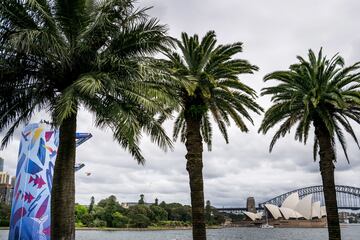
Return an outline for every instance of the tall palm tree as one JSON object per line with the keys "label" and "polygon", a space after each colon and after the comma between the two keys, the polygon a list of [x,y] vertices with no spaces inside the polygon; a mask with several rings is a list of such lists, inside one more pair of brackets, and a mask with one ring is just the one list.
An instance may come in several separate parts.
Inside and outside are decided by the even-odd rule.
{"label": "tall palm tree", "polygon": [[314,126],[315,134],[313,154],[315,161],[318,153],[320,157],[320,169],[323,185],[327,216],[329,239],[336,240],[341,239],[338,214],[334,176],[336,157],[335,147],[337,138],[348,160],[343,130],[349,133],[359,147],[359,144],[349,120],[360,123],[360,74],[358,70],[360,66],[359,62],[346,68],[342,57],[336,55],[329,60],[322,54],[322,48],[316,56],[311,49],[308,54],[308,60],[298,56],[299,63],[290,66],[288,71],[276,71],[265,76],[264,81],[273,80],[281,81],[277,85],[264,88],[261,95],[271,95],[273,104],[266,112],[259,131],[265,133],[277,124],[281,124],[270,143],[270,152],[278,139],[289,133],[291,128],[295,126],[295,140],[306,143],[312,125]]}
{"label": "tall palm tree", "polygon": [[178,100],[178,109],[179,114],[175,121],[173,137],[175,141],[181,134],[181,141],[185,143],[187,151],[186,157],[187,161],[186,168],[189,174],[191,195],[193,235],[194,240],[206,240],[206,233],[204,217],[204,199],[202,170],[203,166],[202,156],[203,148],[203,142],[207,143],[209,150],[211,150],[212,140],[212,127],[210,119],[211,113],[227,144],[228,140],[227,128],[230,124],[231,118],[243,133],[248,131],[244,118],[253,123],[248,110],[259,113],[262,108],[254,102],[256,95],[255,91],[240,81],[238,74],[251,73],[257,70],[257,67],[244,60],[234,58],[234,56],[242,51],[242,42],[224,45],[217,45],[216,34],[211,30],[203,38],[200,43],[198,35],[189,37],[186,33],[182,33],[181,40],[175,40],[180,53],[169,49],[165,54],[168,58],[167,66],[173,78],[185,84],[176,84],[173,88],[173,94]]}
{"label": "tall palm tree", "polygon": [[5,147],[19,124],[25,123],[39,110],[46,110],[52,113],[53,121],[60,129],[60,140],[54,173],[51,204],[52,239],[74,239],[74,190],[75,136],[78,110],[81,105],[94,113],[96,125],[100,127],[108,127],[113,131],[114,139],[141,164],[144,160],[138,145],[142,131],[148,133],[153,141],[164,149],[171,146],[171,141],[166,135],[161,126],[161,121],[153,117],[166,113],[162,107],[167,100],[160,85],[155,83],[157,71],[153,69],[154,61],[150,56],[167,46],[170,41],[166,35],[166,28],[155,19],[147,17],[146,9],[137,9],[133,6],[134,0],[107,0],[103,1],[89,0],[1,0],[0,5],[0,131],[7,131],[1,145]]}

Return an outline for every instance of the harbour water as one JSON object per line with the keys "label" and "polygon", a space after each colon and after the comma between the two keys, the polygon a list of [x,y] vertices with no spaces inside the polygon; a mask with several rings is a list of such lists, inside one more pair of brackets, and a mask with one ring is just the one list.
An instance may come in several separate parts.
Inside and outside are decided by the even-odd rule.
{"label": "harbour water", "polygon": [[[280,228],[270,229],[248,228],[224,228],[222,229],[209,229],[207,232],[208,236],[208,240],[327,240],[327,229],[323,228],[322,229],[308,228]],[[191,240],[191,230],[167,230],[165,231],[77,231],[76,236],[76,240]],[[358,240],[360,236],[360,225],[349,225],[342,227],[342,240]],[[7,230],[0,230],[0,240],[7,240],[8,232]]]}

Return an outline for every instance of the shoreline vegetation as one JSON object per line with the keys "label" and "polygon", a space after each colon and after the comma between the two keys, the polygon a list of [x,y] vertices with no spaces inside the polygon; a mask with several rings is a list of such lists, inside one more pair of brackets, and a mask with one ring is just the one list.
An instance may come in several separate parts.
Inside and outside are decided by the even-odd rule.
{"label": "shoreline vegetation", "polygon": [[[159,203],[157,198],[153,203],[146,203],[144,200],[144,196],[142,193],[138,202],[120,204],[117,200],[115,196],[111,196],[105,199],[100,200],[96,205],[93,196],[89,206],[80,205],[78,204],[75,205],[75,223],[77,228],[102,228],[141,229],[190,229],[192,221],[191,212],[191,206],[178,203],[167,203],[163,202]],[[206,214],[206,222],[207,226],[221,226],[225,221],[225,216],[212,207],[209,200],[205,208]]]}
{"label": "shoreline vegetation", "polygon": [[[78,231],[145,231],[163,231],[184,230],[190,230],[193,228],[189,226],[190,227],[158,227],[138,228],[111,228],[103,227],[105,228],[97,227],[76,227],[75,229]],[[233,226],[234,225],[226,226],[221,225],[217,226],[207,226],[206,229],[213,229],[234,228],[251,228],[248,226],[243,226],[239,225]],[[360,228],[360,223],[351,223],[345,224],[347,223],[342,223],[340,224],[341,228],[345,228],[349,226],[359,226]],[[0,231],[10,230],[9,229],[9,227],[0,227]],[[257,228],[255,227],[250,227],[253,228]],[[289,227],[292,228],[294,227]]]}
{"label": "shoreline vegetation", "polygon": [[[75,204],[75,226],[77,230],[103,230],[107,231],[152,230],[188,230],[192,228],[191,206],[178,203],[167,203],[163,202],[159,203],[157,198],[153,203],[145,203],[143,193],[137,202],[125,203],[119,203],[115,196],[110,196],[95,203],[95,198],[91,196],[90,205],[85,205]],[[205,208],[206,216],[206,224],[208,228],[220,228],[225,222],[226,217],[224,213],[219,213],[208,200]],[[10,206],[6,205],[0,204],[0,212],[1,216],[0,227],[6,227],[0,229],[7,229],[10,222]]]}

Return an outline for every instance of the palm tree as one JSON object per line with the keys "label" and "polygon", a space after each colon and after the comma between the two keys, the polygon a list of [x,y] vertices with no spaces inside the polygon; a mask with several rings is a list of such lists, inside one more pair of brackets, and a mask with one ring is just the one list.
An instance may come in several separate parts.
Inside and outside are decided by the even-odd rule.
{"label": "palm tree", "polygon": [[320,169],[323,185],[327,216],[329,239],[337,240],[341,238],[340,233],[334,176],[336,157],[335,147],[337,138],[345,154],[345,158],[349,161],[346,149],[346,145],[342,128],[351,135],[359,147],[358,141],[349,120],[360,123],[360,75],[358,71],[360,62],[348,67],[344,67],[344,61],[342,57],[336,55],[329,60],[322,55],[322,48],[317,57],[311,49],[308,54],[308,61],[298,55],[299,63],[290,66],[288,71],[276,71],[265,76],[264,81],[273,80],[281,81],[278,85],[267,87],[262,90],[262,95],[271,95],[273,104],[266,112],[259,131],[265,133],[277,124],[281,123],[270,144],[270,152],[278,139],[284,136],[295,126],[295,139],[306,144],[312,123],[315,135],[313,152],[315,161],[318,152],[320,156]]}
{"label": "palm tree", "polygon": [[[204,199],[202,170],[203,166],[202,156],[203,148],[203,142],[207,143],[209,150],[211,150],[212,140],[212,126],[209,118],[211,113],[227,144],[228,140],[227,128],[230,124],[231,118],[243,133],[248,131],[244,118],[253,123],[248,110],[259,113],[262,108],[253,100],[257,97],[255,91],[241,82],[238,75],[245,73],[254,73],[258,68],[245,60],[236,59],[232,57],[242,51],[242,42],[225,45],[216,45],[216,34],[211,30],[199,41],[198,34],[190,37],[185,33],[181,33],[181,41],[176,39],[176,45],[180,49],[180,53],[169,49],[165,54],[168,58],[167,66],[173,79],[178,80],[173,88],[173,94],[178,100],[178,109],[179,114],[175,121],[173,137],[175,141],[181,134],[181,141],[185,143],[187,151],[186,157],[187,163],[186,168],[189,174],[191,194],[193,236],[194,240],[206,240],[206,233],[204,217]],[[185,83],[180,86],[179,82]]]}
{"label": "palm tree", "polygon": [[139,147],[139,142],[142,130],[150,135],[152,140],[165,150],[171,145],[171,141],[162,129],[160,120],[153,117],[166,113],[162,107],[167,99],[162,92],[162,86],[156,83],[157,71],[153,67],[156,63],[150,56],[167,46],[170,41],[166,34],[166,28],[155,19],[149,18],[146,14],[146,9],[137,9],[133,6],[134,0],[108,0],[104,1],[88,0],[73,0],[69,1],[59,0],[8,0],[0,2],[0,131],[7,131],[2,142],[2,147],[6,146],[15,130],[20,124],[25,123],[39,110],[51,111],[54,124],[60,128],[60,140],[54,173],[51,204],[52,239],[74,239],[74,190],[75,136],[78,110],[81,105],[94,113],[97,127],[110,127],[114,135],[114,139],[140,163],[145,163]]}

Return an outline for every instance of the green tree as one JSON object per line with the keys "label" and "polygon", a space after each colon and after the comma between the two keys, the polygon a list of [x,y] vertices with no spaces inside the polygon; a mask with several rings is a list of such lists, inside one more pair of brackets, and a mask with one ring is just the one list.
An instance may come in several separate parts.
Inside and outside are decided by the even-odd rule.
{"label": "green tree", "polygon": [[169,217],[170,220],[186,222],[188,222],[192,221],[192,208],[189,206],[179,206],[171,209]]}
{"label": "green tree", "polygon": [[344,59],[336,55],[329,60],[322,55],[322,48],[317,57],[311,49],[308,54],[308,60],[298,56],[299,63],[291,65],[288,71],[276,71],[265,76],[264,81],[276,80],[281,83],[271,87],[267,87],[262,90],[262,95],[270,95],[274,104],[267,110],[259,131],[265,133],[277,124],[281,123],[270,144],[270,152],[278,139],[289,133],[291,128],[295,125],[295,139],[306,144],[312,124],[314,128],[315,137],[313,153],[315,161],[318,153],[320,157],[319,165],[323,184],[328,226],[329,240],[341,240],[334,176],[336,157],[335,147],[337,138],[348,160],[343,130],[349,133],[359,147],[358,141],[349,120],[360,123],[360,75],[358,71],[360,63],[356,63],[348,67],[344,67]]}
{"label": "green tree", "polygon": [[95,202],[95,199],[93,195],[91,198],[91,201],[88,209],[88,213],[91,213],[93,210]]}
{"label": "green tree", "polygon": [[[106,217],[106,212],[104,208],[99,206],[95,206],[93,212],[93,218],[94,220],[97,219],[107,222],[105,221]],[[94,227],[94,225],[90,226],[93,227]]]}
{"label": "green tree", "polygon": [[8,227],[10,222],[11,209],[9,205],[2,203],[0,203],[0,226]]}
{"label": "green tree", "polygon": [[192,218],[191,215],[191,207],[186,205],[184,206],[179,203],[172,203],[166,204],[161,203],[160,206],[162,208],[166,210],[168,214],[168,219],[172,221],[177,221],[190,222]]}
{"label": "green tree", "polygon": [[144,198],[144,194],[142,194],[141,193],[140,198],[138,202],[138,204],[145,204]]}
{"label": "green tree", "polygon": [[119,212],[116,212],[112,214],[112,220],[113,218],[112,225],[112,226],[118,228],[122,228],[127,227],[130,221],[130,219]]}
{"label": "green tree", "polygon": [[82,220],[85,214],[86,215],[88,212],[88,208],[85,206],[79,204],[75,204],[75,222],[78,223],[82,223]]}
{"label": "green tree", "polygon": [[132,215],[130,220],[132,227],[141,228],[147,228],[150,224],[151,223],[149,218],[146,216],[142,214],[134,214],[136,215]]}
{"label": "green tree", "polygon": [[150,218],[151,219],[154,219],[154,214],[149,207],[143,204],[138,204],[140,205],[137,205],[129,207],[127,214],[127,217],[130,218],[130,223],[132,227],[141,228],[145,228],[149,226],[151,222]]}
{"label": "green tree", "polygon": [[213,222],[214,220],[213,224],[219,225],[224,224],[226,219],[225,218],[225,214],[224,214],[220,212],[215,209],[213,209]]}
{"label": "green tree", "polygon": [[153,212],[152,217],[150,220],[155,221],[153,222],[166,221],[168,218],[168,214],[166,210],[158,206],[154,205],[152,205],[151,207],[150,205],[150,210]]}
{"label": "green tree", "polygon": [[209,225],[213,224],[213,214],[211,204],[209,200],[207,202],[206,200],[205,213],[205,218],[208,225],[209,223]]}
{"label": "green tree", "polygon": [[209,150],[211,150],[212,127],[210,120],[211,113],[224,138],[228,143],[228,136],[226,128],[230,125],[231,118],[242,132],[249,131],[244,122],[244,118],[253,123],[248,110],[258,113],[262,110],[259,105],[255,103],[256,94],[254,90],[242,83],[239,79],[239,74],[252,73],[258,68],[244,60],[233,58],[242,51],[242,43],[236,43],[224,45],[216,45],[216,37],[213,31],[207,33],[200,42],[197,35],[190,37],[183,32],[180,40],[175,41],[180,53],[170,50],[166,52],[168,68],[172,77],[186,84],[173,86],[173,94],[178,100],[179,114],[175,122],[174,131],[174,140],[181,134],[181,139],[185,144],[187,151],[186,157],[187,161],[186,168],[189,174],[190,182],[192,213],[193,235],[194,240],[206,239],[206,234],[204,214],[204,208],[203,177],[202,173],[203,163],[202,158],[203,142],[207,143]]}
{"label": "green tree", "polygon": [[151,210],[148,206],[144,205],[137,205],[129,207],[128,212],[128,214],[130,217],[137,214],[141,214],[149,218],[149,219],[152,218],[154,213]]}
{"label": "green tree", "polygon": [[82,106],[94,113],[96,126],[102,127],[110,127],[114,134],[114,139],[140,163],[145,163],[139,147],[139,142],[142,130],[151,135],[151,139],[165,150],[171,143],[157,119],[153,117],[155,113],[164,112],[162,107],[165,100],[162,88],[155,81],[154,60],[149,57],[169,43],[169,38],[165,36],[166,28],[155,19],[150,19],[146,14],[146,10],[133,7],[134,0],[110,0],[106,1],[86,0],[36,0],[29,1],[7,0],[0,3],[0,132],[6,130],[1,147],[5,147],[17,127],[22,123],[26,123],[39,110],[46,110],[52,113],[53,122],[60,130],[58,153],[54,172],[51,203],[51,239],[74,239],[75,233],[74,205],[75,199],[74,169],[75,159],[75,137],[78,109]]}
{"label": "green tree", "polygon": [[225,219],[224,214],[223,214],[216,210],[217,209],[211,206],[211,202],[208,200],[207,202],[206,200],[205,213],[206,223],[209,225],[219,225],[224,223],[225,221]]}
{"label": "green tree", "polygon": [[94,215],[93,213],[86,213],[81,217],[80,221],[82,224],[88,227],[93,227]]}
{"label": "green tree", "polygon": [[166,202],[164,201],[162,201],[159,206],[165,209],[166,207]]}
{"label": "green tree", "polygon": [[106,221],[98,219],[99,218],[96,218],[93,223],[93,227],[97,227],[102,228],[107,227],[106,222]]}
{"label": "green tree", "polygon": [[116,198],[115,196],[111,195],[111,196],[105,199],[101,200],[98,204],[98,206],[103,208],[104,210],[104,212],[102,216],[99,216],[99,219],[106,221],[107,225],[107,227],[113,227],[113,220],[114,222],[113,215],[116,211],[117,212],[123,213],[125,210],[119,203]]}
{"label": "green tree", "polygon": [[112,210],[116,209],[115,210],[123,209],[120,204],[117,200],[116,196],[112,195],[107,198],[100,200],[98,204],[96,205],[104,208],[111,208]]}

